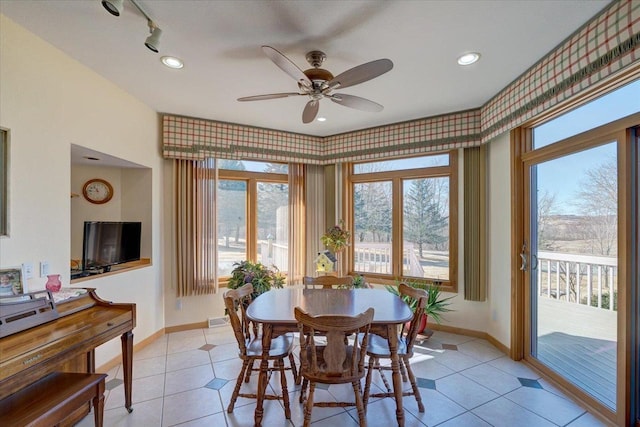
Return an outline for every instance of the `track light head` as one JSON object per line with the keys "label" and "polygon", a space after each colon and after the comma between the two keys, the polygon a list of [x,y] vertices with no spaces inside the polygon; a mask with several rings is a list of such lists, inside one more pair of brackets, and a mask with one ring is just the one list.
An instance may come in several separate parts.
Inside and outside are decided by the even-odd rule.
{"label": "track light head", "polygon": [[155,53],[158,53],[159,49],[158,49],[160,41],[160,37],[163,31],[158,27],[154,25],[150,24],[151,35],[147,37],[145,42],[145,46]]}
{"label": "track light head", "polygon": [[104,8],[110,13],[115,16],[120,16],[121,12],[122,14],[124,4],[124,0],[102,0],[101,2]]}

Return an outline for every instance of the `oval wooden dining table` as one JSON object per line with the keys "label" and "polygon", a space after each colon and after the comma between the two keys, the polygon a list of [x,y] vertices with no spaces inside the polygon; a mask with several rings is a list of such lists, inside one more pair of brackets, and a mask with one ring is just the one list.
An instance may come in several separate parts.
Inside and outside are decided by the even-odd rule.
{"label": "oval wooden dining table", "polygon": [[401,378],[397,351],[398,335],[398,326],[410,320],[413,314],[408,306],[397,296],[385,290],[375,289],[305,289],[301,287],[288,287],[281,289],[273,289],[261,295],[249,305],[246,316],[251,320],[262,324],[262,336],[263,356],[259,376],[255,417],[255,426],[261,426],[263,415],[263,405],[267,381],[268,363],[267,359],[273,338],[286,333],[297,331],[297,325],[294,315],[294,308],[298,306],[313,315],[346,315],[353,316],[363,312],[370,307],[374,307],[374,316],[370,331],[388,339],[391,356],[392,379],[396,404],[396,415],[398,426],[404,427],[404,416]]}

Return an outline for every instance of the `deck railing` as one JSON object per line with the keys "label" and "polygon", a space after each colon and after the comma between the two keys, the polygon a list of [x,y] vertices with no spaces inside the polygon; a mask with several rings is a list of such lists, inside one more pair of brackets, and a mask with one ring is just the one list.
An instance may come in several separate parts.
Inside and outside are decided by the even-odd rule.
{"label": "deck railing", "polygon": [[[356,243],[354,250],[354,271],[384,274],[392,274],[391,265],[391,243]],[[413,244],[405,242],[403,246],[403,274],[415,277],[424,277],[424,271],[418,258]]]}
{"label": "deck railing", "polygon": [[584,255],[539,251],[537,267],[538,295],[542,297],[552,298],[569,302],[611,310],[617,310],[618,277],[617,258],[609,257]]}

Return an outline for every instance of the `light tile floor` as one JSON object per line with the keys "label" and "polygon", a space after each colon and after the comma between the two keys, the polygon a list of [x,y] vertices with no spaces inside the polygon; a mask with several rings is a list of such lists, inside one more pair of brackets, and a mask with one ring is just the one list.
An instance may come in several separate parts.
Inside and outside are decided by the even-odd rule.
{"label": "light tile floor", "polygon": [[[485,340],[436,331],[432,337],[415,348],[415,355],[411,363],[416,376],[426,410],[421,414],[413,397],[404,397],[405,427],[424,426],[460,427],[483,426],[563,426],[578,427],[602,425],[598,420],[543,380],[525,365],[511,360]],[[105,406],[105,427],[227,426],[232,427],[253,426],[255,403],[253,399],[239,398],[231,415],[226,410],[241,364],[237,356],[237,344],[229,326],[167,334],[134,354],[133,391],[133,411],[130,415],[124,407],[124,397],[121,366],[108,372]],[[263,426],[303,426],[303,411],[298,401],[299,389],[288,375],[292,417],[290,421],[285,419],[281,401],[266,401]],[[355,408],[313,408],[312,423],[313,427],[358,426]],[[386,398],[370,400],[367,413],[368,427],[386,427],[396,425],[394,400]],[[351,386],[333,385],[327,387],[317,386],[315,400],[352,400]],[[256,387],[258,373],[254,373],[250,382],[243,385],[245,391]],[[274,375],[269,385],[276,394],[280,391],[279,379]],[[80,427],[93,427],[93,416],[89,415],[79,423]],[[374,372],[374,386],[383,387],[379,375]]]}

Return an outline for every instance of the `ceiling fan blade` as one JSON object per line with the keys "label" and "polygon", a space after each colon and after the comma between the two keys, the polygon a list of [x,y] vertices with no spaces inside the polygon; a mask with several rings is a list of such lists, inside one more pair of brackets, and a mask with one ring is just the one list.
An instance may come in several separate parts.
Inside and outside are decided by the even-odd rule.
{"label": "ceiling fan blade", "polygon": [[356,96],[344,94],[334,94],[329,97],[332,101],[338,104],[348,107],[364,111],[371,112],[381,112],[384,108],[382,105],[367,99]]}
{"label": "ceiling fan blade", "polygon": [[328,82],[328,87],[333,89],[338,88],[343,88],[355,85],[369,80],[379,76],[389,71],[393,68],[393,62],[388,59],[379,59],[352,68],[338,75]]}
{"label": "ceiling fan blade", "polygon": [[317,115],[319,108],[319,100],[310,100],[306,105],[303,111],[302,119],[304,124],[309,123],[313,121]]}
{"label": "ceiling fan blade", "polygon": [[237,100],[240,101],[249,101],[266,100],[270,99],[283,98],[292,96],[296,96],[305,95],[298,93],[294,92],[290,92],[288,93],[284,93],[268,94],[252,96],[238,98]]}
{"label": "ceiling fan blade", "polygon": [[306,76],[300,68],[284,55],[280,52],[274,48],[269,46],[262,46],[263,51],[278,67],[288,74],[298,82],[304,86],[309,87],[312,85],[310,80]]}

